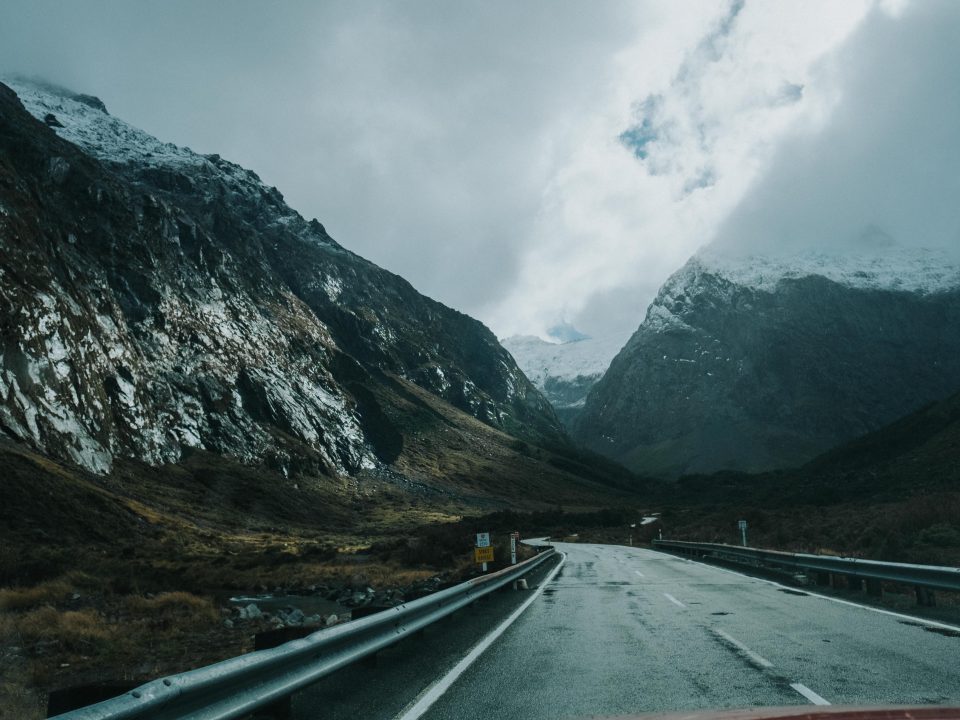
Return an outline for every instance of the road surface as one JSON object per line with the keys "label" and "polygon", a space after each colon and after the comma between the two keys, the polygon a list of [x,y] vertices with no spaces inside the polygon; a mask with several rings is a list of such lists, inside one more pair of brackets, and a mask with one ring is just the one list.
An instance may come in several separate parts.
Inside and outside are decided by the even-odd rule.
{"label": "road surface", "polygon": [[[436,720],[565,719],[647,712],[825,704],[960,704],[960,631],[824,598],[666,554],[627,547],[557,543],[567,559],[551,578],[545,569],[529,592],[499,593],[482,606],[443,623],[423,637],[385,652],[376,666],[343,671],[294,698],[295,717],[354,718],[392,718]],[[495,639],[489,638],[470,666],[450,670],[526,600],[532,600]]]}

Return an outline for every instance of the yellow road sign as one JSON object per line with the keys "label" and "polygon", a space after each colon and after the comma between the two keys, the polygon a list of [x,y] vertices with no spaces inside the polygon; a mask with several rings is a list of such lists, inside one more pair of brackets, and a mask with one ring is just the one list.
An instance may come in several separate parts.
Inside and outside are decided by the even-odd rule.
{"label": "yellow road sign", "polygon": [[474,549],[475,559],[475,563],[481,563],[492,562],[494,559],[494,549],[491,545],[487,547],[478,547]]}

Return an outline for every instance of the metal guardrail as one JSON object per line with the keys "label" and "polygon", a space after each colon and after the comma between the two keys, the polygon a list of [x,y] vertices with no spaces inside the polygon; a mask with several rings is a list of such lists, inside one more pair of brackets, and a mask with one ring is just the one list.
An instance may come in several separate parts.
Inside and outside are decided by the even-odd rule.
{"label": "metal guardrail", "polygon": [[391,645],[522,576],[556,553],[550,548],[534,557],[510,567],[357,620],[317,631],[303,639],[289,642],[275,648],[253,652],[208,666],[152,681],[118,697],[56,716],[58,720],[220,720],[239,717],[281,700],[327,675]]}
{"label": "metal guardrail", "polygon": [[670,549],[702,556],[783,567],[826,573],[831,573],[870,580],[897,582],[927,588],[955,591],[960,591],[960,568],[887,562],[854,558],[783,552],[722,544],[664,540],[653,540],[655,548]]}

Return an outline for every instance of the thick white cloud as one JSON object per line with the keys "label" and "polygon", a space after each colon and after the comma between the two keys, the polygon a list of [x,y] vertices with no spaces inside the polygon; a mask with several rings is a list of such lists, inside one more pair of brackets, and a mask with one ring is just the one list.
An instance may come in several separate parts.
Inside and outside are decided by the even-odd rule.
{"label": "thick white cloud", "polygon": [[888,247],[922,247],[943,249],[960,254],[960,47],[960,3],[925,1],[897,8],[893,14],[879,10],[872,13],[843,47],[817,70],[823,75],[839,77],[840,96],[824,127],[812,129],[801,127],[784,136],[773,162],[721,228],[717,241],[721,247],[748,252],[794,252],[808,249],[839,252],[882,252]]}
{"label": "thick white cloud", "polygon": [[[480,3],[353,1],[283,3],[102,0],[80,4],[37,0],[7,0],[0,26],[0,70],[36,73],[80,91],[100,95],[112,112],[165,139],[223,155],[257,171],[305,215],[318,217],[343,244],[409,279],[422,291],[488,322],[498,334],[539,333],[565,319],[592,334],[629,331],[636,326],[658,285],[719,227],[745,197],[764,197],[754,184],[768,171],[778,178],[798,137],[830,133],[861,104],[847,102],[857,63],[883,62],[886,45],[908,47],[876,29],[914,21],[913,7],[898,0],[885,0],[872,16],[870,0],[763,2],[649,0],[594,3],[553,1]],[[782,217],[772,210],[765,216],[743,207],[725,227],[738,237]],[[927,89],[908,99],[928,114],[939,101],[935,81],[913,78]],[[860,157],[850,151],[831,167],[837,174]],[[934,61],[916,71],[937,78],[941,68]],[[848,52],[836,53],[860,25]],[[901,113],[905,109],[876,107],[873,113]],[[882,126],[872,115],[863,127]]]}
{"label": "thick white cloud", "polygon": [[[818,63],[850,34],[868,11],[868,2],[747,3],[722,6],[696,34],[672,45],[673,55],[654,52],[649,38],[642,38],[620,57],[618,77],[602,111],[581,125],[568,161],[548,185],[538,222],[525,246],[520,275],[512,294],[491,312],[495,326],[509,332],[549,327],[557,313],[590,332],[601,333],[636,326],[661,282],[703,244],[711,240],[719,223],[741,199],[791,128],[825,123],[837,98],[838,84],[827,74],[817,71]],[[652,57],[670,57],[657,75],[646,70]],[[666,26],[657,29],[659,41],[672,36]],[[625,139],[632,143],[637,156],[618,137],[632,126]]]}
{"label": "thick white cloud", "polygon": [[318,217],[341,243],[410,280],[421,290],[474,315],[486,303],[509,292],[545,186],[554,171],[567,131],[599,107],[610,57],[634,41],[644,18],[657,16],[628,0],[599,3],[553,1],[457,3],[435,0],[406,3],[383,1],[286,2],[282,3],[96,0],[79,4],[39,0],[5,1],[0,33],[0,70],[38,73],[57,83],[100,96],[112,112],[159,136],[204,152],[217,152],[257,171],[305,215]]}

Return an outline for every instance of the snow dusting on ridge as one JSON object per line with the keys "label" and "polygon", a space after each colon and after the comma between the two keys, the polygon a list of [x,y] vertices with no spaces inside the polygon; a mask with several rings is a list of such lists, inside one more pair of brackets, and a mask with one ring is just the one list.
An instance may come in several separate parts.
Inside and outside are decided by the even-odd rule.
{"label": "snow dusting on ridge", "polygon": [[27,111],[42,121],[47,114],[53,114],[63,126],[55,128],[58,135],[99,159],[120,162],[136,161],[156,165],[201,165],[208,162],[203,156],[170,143],[163,142],[92,105],[78,99],[76,95],[54,86],[17,77],[5,77],[1,80],[16,92]]}
{"label": "snow dusting on ridge", "polygon": [[626,342],[627,336],[615,335],[598,338],[591,338],[563,343],[552,343],[535,336],[515,336],[501,340],[501,344],[512,354],[517,363],[531,381],[538,387],[542,387],[548,376],[564,380],[573,380],[579,377],[590,377],[602,375],[606,370],[611,360]]}
{"label": "snow dusting on ridge", "polygon": [[960,265],[943,250],[918,248],[892,248],[876,253],[842,253],[809,252],[790,255],[771,255],[727,256],[709,246],[693,257],[690,264],[698,264],[702,270],[719,276],[736,284],[771,293],[781,280],[819,276],[851,288],[913,292],[926,294],[946,291],[960,286]]}

